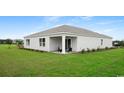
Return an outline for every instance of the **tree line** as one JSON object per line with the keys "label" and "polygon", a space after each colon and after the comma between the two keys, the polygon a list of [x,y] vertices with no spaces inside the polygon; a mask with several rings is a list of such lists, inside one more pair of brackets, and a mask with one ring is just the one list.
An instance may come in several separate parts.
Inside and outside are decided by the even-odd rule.
{"label": "tree line", "polygon": [[[22,45],[23,44],[23,40],[19,39],[14,40],[10,39],[0,39],[0,44],[13,44]],[[113,41],[113,46],[117,47],[121,46],[119,47],[124,47],[124,40],[117,40]]]}
{"label": "tree line", "polygon": [[113,41],[113,46],[118,47],[124,47],[124,40],[117,40]]}
{"label": "tree line", "polygon": [[23,44],[23,40],[19,39],[14,40],[10,39],[0,39],[0,44]]}
{"label": "tree line", "polygon": [[0,39],[0,44],[8,44],[8,47],[9,49],[12,44],[16,44],[18,48],[24,48],[23,43],[24,45],[23,40],[19,39],[14,40],[10,39]]}

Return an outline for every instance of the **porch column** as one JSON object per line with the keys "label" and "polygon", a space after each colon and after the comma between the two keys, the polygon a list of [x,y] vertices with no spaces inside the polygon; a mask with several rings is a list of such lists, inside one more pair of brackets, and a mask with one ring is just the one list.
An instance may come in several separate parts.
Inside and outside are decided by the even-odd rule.
{"label": "porch column", "polygon": [[65,36],[62,36],[62,54],[65,54]]}

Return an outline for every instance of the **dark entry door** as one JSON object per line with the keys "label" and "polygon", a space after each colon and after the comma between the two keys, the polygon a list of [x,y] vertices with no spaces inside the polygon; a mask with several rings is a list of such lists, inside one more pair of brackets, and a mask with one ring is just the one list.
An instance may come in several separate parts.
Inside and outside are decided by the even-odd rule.
{"label": "dark entry door", "polygon": [[71,48],[71,39],[66,39],[65,44],[66,51],[70,50],[68,49]]}

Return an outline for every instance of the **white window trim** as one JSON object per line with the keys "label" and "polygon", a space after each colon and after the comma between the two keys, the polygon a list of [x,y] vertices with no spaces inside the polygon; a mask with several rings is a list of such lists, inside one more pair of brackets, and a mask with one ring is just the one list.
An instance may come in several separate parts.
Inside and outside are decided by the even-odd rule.
{"label": "white window trim", "polygon": [[[39,46],[41,47],[45,47],[46,45],[46,38],[39,38]],[[43,39],[45,39],[44,43],[43,40]]]}
{"label": "white window trim", "polygon": [[30,46],[30,39],[26,39],[26,46]]}

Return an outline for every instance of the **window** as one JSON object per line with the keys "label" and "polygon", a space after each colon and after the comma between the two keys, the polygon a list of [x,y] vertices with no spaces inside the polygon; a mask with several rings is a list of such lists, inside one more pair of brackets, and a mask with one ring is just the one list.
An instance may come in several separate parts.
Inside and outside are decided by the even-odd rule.
{"label": "window", "polygon": [[103,39],[101,39],[101,45],[103,45]]}
{"label": "window", "polygon": [[30,44],[30,39],[26,39],[26,45],[29,46]]}
{"label": "window", "polygon": [[45,38],[40,38],[39,41],[39,45],[45,47]]}

